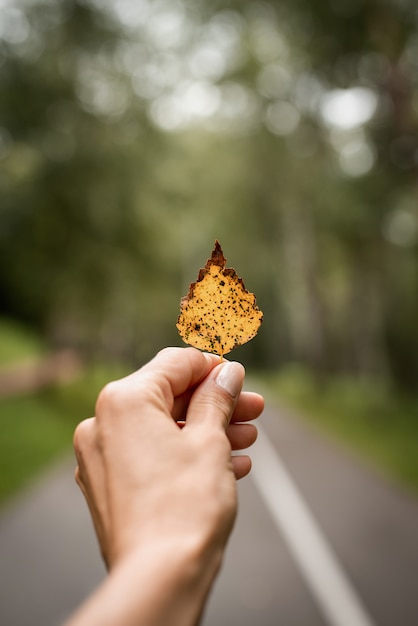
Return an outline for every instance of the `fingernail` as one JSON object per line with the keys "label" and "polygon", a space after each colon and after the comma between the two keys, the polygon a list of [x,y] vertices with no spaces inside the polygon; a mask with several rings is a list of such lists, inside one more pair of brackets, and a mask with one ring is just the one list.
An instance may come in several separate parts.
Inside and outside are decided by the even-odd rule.
{"label": "fingernail", "polygon": [[227,362],[222,367],[216,379],[217,386],[218,385],[233,397],[236,397],[240,392],[242,388],[245,372],[244,368],[239,362]]}

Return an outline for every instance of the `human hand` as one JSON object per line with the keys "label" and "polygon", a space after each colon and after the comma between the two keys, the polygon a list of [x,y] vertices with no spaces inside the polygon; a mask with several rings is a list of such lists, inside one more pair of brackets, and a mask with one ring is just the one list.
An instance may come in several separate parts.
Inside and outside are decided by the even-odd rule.
{"label": "human hand", "polygon": [[99,396],[96,408],[96,417],[84,421],[76,429],[74,443],[78,464],[76,477],[89,506],[104,559],[110,569],[124,560],[153,546],[165,546],[172,550],[181,550],[182,546],[200,551],[201,562],[212,561],[215,573],[234,520],[236,509],[235,477],[240,479],[249,472],[251,463],[247,456],[231,456],[231,450],[241,450],[252,444],[257,437],[254,425],[243,423],[257,417],[263,409],[263,399],[257,394],[241,392],[245,369],[239,364],[220,360],[218,356],[201,353],[193,348],[169,348],[161,351],[149,363],[133,374],[106,386]]}

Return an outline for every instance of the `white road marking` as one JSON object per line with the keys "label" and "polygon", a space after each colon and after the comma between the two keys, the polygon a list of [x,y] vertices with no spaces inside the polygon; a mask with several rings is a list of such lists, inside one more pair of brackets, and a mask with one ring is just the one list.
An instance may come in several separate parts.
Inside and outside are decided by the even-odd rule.
{"label": "white road marking", "polygon": [[272,444],[262,428],[258,426],[258,439],[251,452],[253,466],[251,474],[257,488],[276,525],[283,535],[295,561],[318,604],[321,611],[329,626],[374,626],[374,623],[341,566],[328,542],[318,526]]}

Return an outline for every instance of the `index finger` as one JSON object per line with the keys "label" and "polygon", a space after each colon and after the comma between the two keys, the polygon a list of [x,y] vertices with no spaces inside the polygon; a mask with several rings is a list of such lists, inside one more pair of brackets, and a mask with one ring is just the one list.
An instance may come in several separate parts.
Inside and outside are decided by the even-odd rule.
{"label": "index finger", "polygon": [[137,378],[151,376],[160,386],[166,400],[171,404],[177,396],[179,396],[200,383],[219,362],[220,358],[216,355],[201,352],[195,348],[190,347],[186,348],[168,347],[157,353],[155,357],[131,376],[134,383]]}
{"label": "index finger", "polygon": [[219,361],[219,357],[205,354],[194,348],[164,348],[152,360],[135,372],[121,379],[108,384],[99,395],[96,405],[96,417],[114,416],[120,413],[126,416],[130,414],[137,415],[138,405],[144,407],[147,403],[166,413],[170,413],[173,407],[175,398],[201,382]]}

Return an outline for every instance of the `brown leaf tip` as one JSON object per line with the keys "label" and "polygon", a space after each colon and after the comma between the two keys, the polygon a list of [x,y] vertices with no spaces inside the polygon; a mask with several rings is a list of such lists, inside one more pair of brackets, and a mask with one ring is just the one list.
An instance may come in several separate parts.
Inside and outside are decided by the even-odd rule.
{"label": "brown leaf tip", "polygon": [[208,260],[206,265],[207,265],[211,263],[215,265],[217,265],[221,267],[225,267],[226,265],[226,258],[224,257],[222,249],[220,244],[218,240],[216,240],[215,243],[215,247],[213,251],[212,252],[211,259]]}

